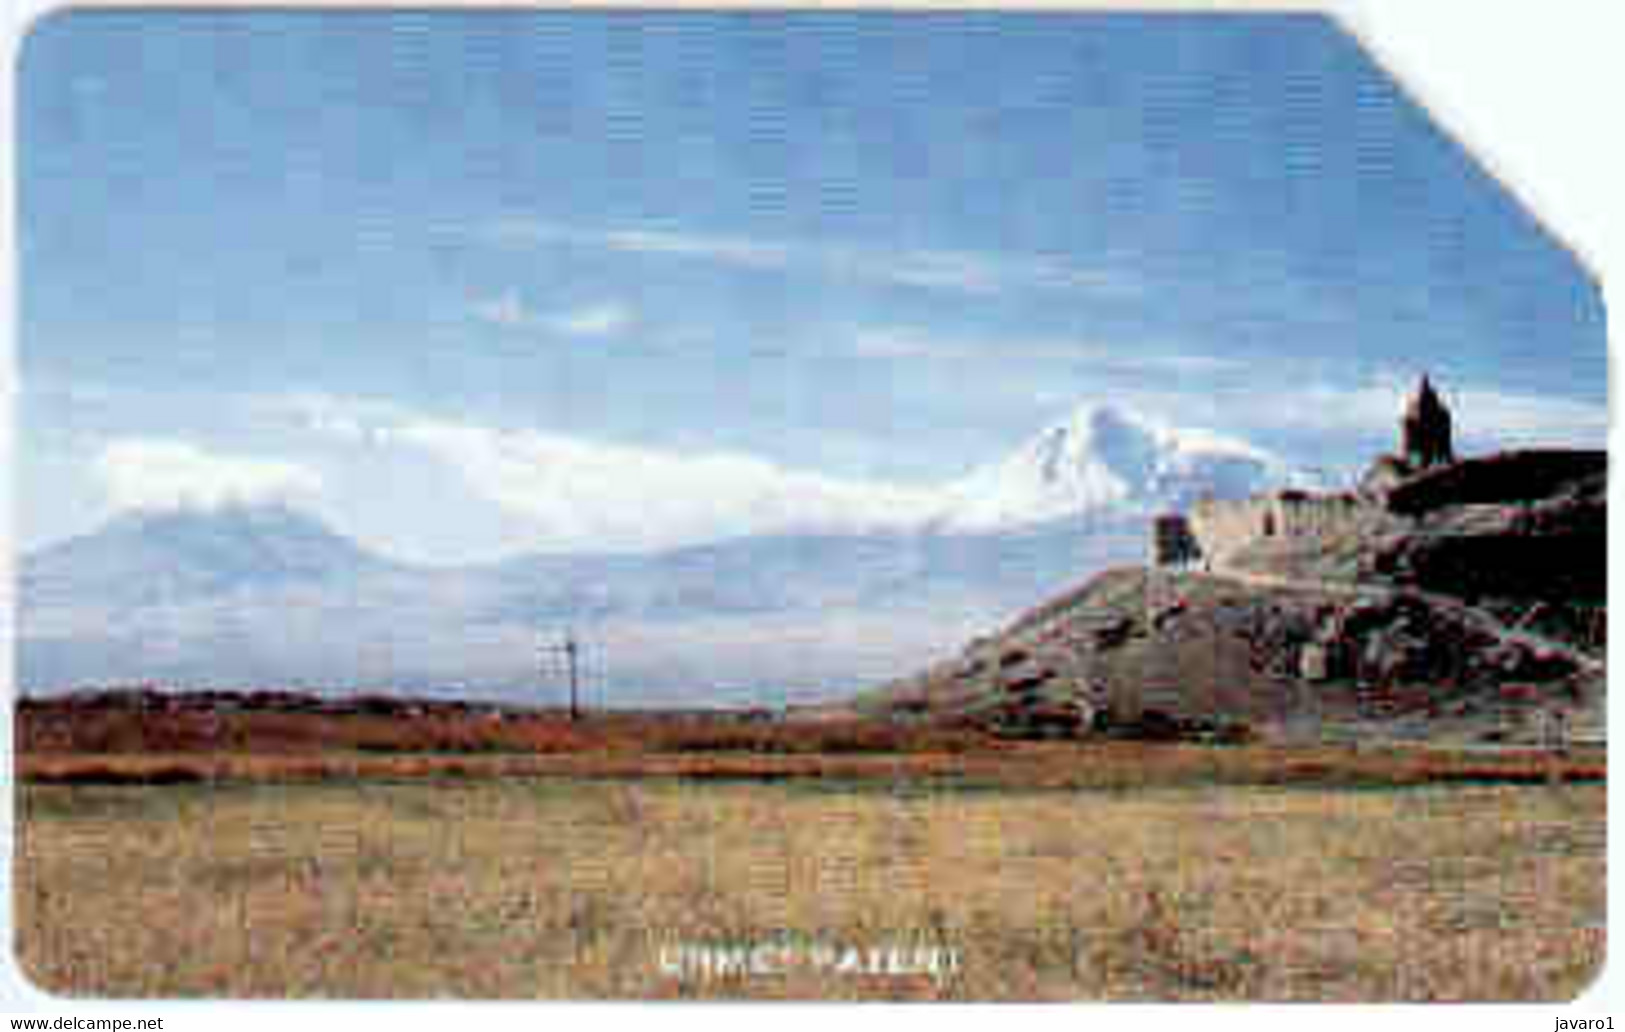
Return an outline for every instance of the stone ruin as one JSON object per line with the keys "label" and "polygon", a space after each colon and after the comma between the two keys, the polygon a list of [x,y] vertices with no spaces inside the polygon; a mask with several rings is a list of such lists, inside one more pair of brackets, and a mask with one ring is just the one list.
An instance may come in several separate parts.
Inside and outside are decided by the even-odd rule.
{"label": "stone ruin", "polygon": [[1222,564],[1226,557],[1249,545],[1270,539],[1315,541],[1344,533],[1356,534],[1375,517],[1392,514],[1414,517],[1444,505],[1485,500],[1512,501],[1543,497],[1555,482],[1606,470],[1606,453],[1550,449],[1459,460],[1454,449],[1453,416],[1425,374],[1401,413],[1398,452],[1377,456],[1355,490],[1336,492],[1285,490],[1240,500],[1203,499],[1187,512],[1158,515],[1153,523],[1148,555],[1151,567],[1186,569]]}

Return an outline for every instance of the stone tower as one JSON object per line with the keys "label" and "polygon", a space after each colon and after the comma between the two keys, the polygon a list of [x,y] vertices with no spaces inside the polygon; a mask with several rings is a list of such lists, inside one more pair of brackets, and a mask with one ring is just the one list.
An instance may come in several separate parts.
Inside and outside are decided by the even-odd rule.
{"label": "stone tower", "polygon": [[1448,464],[1455,460],[1452,441],[1452,420],[1449,412],[1424,373],[1417,390],[1407,404],[1402,421],[1401,456],[1411,470],[1418,471],[1438,465]]}

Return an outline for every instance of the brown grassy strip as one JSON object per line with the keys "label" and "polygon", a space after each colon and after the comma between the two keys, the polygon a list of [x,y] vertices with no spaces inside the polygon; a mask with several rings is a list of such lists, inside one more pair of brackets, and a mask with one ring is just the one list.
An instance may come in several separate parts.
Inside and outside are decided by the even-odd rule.
{"label": "brown grassy strip", "polygon": [[24,781],[43,784],[169,784],[207,782],[288,782],[516,777],[737,779],[742,780],[827,779],[858,782],[949,781],[990,786],[1115,789],[1182,784],[1292,785],[1375,787],[1457,783],[1537,784],[1551,780],[1586,782],[1606,779],[1606,758],[1600,749],[1558,758],[1536,752],[1458,754],[1415,748],[1357,750],[1340,747],[1218,747],[1108,743],[1029,744],[986,752],[930,752],[850,754],[606,750],[601,752],[479,755],[335,753],[294,755],[273,753],[23,754],[17,758],[17,776]]}
{"label": "brown grassy strip", "polygon": [[855,719],[794,723],[752,722],[736,718],[687,715],[599,714],[578,723],[552,713],[486,712],[418,716],[241,710],[224,712],[205,708],[158,710],[32,702],[17,710],[16,739],[19,753],[161,754],[210,753],[302,754],[347,751],[374,753],[503,753],[542,754],[583,752],[742,752],[783,754],[862,754],[985,751],[1003,744],[971,729],[912,727]]}

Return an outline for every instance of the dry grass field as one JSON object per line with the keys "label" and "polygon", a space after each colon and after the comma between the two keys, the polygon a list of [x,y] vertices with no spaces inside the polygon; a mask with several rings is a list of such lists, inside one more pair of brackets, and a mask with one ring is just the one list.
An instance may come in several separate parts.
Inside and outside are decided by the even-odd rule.
{"label": "dry grass field", "polygon": [[[779,781],[552,777],[212,782],[165,785],[22,783],[19,794],[15,913],[21,962],[43,988],[70,995],[282,997],[736,997],[1077,1000],[1112,999],[1563,999],[1579,993],[1603,959],[1605,786],[1598,784],[1374,787],[1205,783],[1174,778],[1144,786],[1051,787],[836,777]],[[797,967],[782,973],[713,977],[663,972],[660,959],[676,945],[718,948],[767,942],[873,947],[920,942],[956,950],[958,969],[940,976],[861,974]]]}

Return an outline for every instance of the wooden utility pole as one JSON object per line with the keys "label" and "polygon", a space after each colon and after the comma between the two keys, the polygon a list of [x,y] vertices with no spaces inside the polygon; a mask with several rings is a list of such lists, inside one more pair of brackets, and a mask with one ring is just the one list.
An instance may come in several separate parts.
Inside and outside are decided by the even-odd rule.
{"label": "wooden utility pole", "polygon": [[578,720],[580,715],[579,698],[578,663],[579,645],[571,631],[567,631],[563,643],[558,645],[543,644],[539,646],[539,657],[544,657],[544,667],[546,656],[563,653],[566,657],[569,686],[569,717],[572,722]]}

